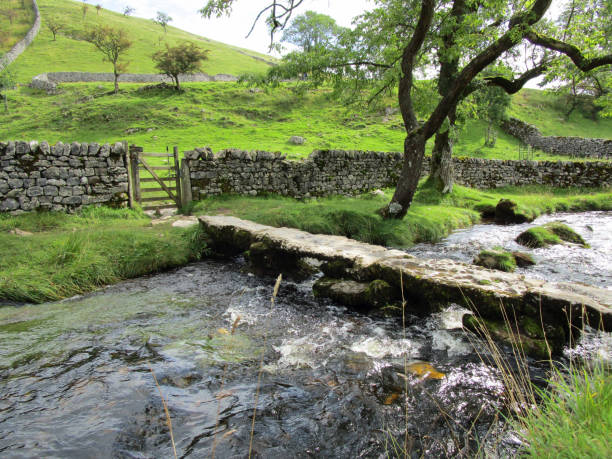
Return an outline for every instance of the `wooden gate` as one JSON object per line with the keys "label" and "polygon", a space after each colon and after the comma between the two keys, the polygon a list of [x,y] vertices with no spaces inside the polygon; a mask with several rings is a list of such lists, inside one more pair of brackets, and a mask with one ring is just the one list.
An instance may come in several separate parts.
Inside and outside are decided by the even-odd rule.
{"label": "wooden gate", "polygon": [[144,210],[157,210],[181,207],[180,169],[179,167],[178,147],[173,147],[173,153],[145,153],[142,147],[130,146],[130,160],[133,189],[133,199],[141,205]]}

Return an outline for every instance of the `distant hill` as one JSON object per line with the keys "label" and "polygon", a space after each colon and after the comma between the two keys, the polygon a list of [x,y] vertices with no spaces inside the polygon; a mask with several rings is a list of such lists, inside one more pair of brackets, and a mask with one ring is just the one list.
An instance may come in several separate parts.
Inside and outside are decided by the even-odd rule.
{"label": "distant hill", "polygon": [[[98,13],[94,5],[90,5],[84,18],[82,8],[83,3],[70,0],[38,0],[42,18],[41,30],[35,41],[17,60],[13,66],[19,81],[26,82],[36,75],[44,72],[67,71],[110,72],[112,67],[102,60],[102,55],[89,43],[82,39],[85,33],[97,25],[105,25],[126,28],[134,43],[125,58],[129,63],[128,73],[157,73],[150,56],[156,51],[164,47],[166,43],[173,45],[186,41],[195,43],[204,49],[210,50],[209,59],[202,64],[202,71],[210,74],[225,73],[237,75],[247,72],[265,72],[269,65],[274,62],[274,58],[248,50],[228,45],[169,26],[165,35],[162,27],[151,20],[128,16],[103,9]],[[65,25],[54,42],[51,33],[46,26],[47,20],[53,16]],[[11,28],[11,35],[23,37],[29,28],[15,25],[15,29]],[[17,4],[22,0],[2,0]]]}

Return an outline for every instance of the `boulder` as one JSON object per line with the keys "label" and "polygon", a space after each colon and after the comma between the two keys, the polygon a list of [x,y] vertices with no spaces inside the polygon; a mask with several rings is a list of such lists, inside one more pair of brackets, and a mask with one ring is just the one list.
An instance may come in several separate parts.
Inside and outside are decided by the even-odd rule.
{"label": "boulder", "polygon": [[516,203],[510,200],[506,199],[501,199],[498,203],[495,208],[495,222],[498,224],[518,224],[528,222],[532,220],[526,215],[520,212],[516,212],[518,207]]}
{"label": "boulder", "polygon": [[584,247],[589,247],[584,239],[570,227],[560,222],[551,222],[544,225],[533,227],[523,232],[516,238],[516,242],[527,247],[534,248],[542,248],[557,244],[564,242],[580,245]]}
{"label": "boulder", "polygon": [[494,249],[492,250],[482,250],[474,259],[474,264],[485,267],[485,268],[498,270],[508,272],[513,272],[516,268],[517,265],[513,254],[502,249]]}
{"label": "boulder", "polygon": [[298,136],[293,136],[289,138],[289,143],[295,145],[303,145],[306,143],[306,139],[304,137]]}

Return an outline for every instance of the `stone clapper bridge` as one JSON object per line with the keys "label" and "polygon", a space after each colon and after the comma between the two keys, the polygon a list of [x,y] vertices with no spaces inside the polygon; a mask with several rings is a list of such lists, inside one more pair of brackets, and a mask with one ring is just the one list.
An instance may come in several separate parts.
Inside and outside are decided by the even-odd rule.
{"label": "stone clapper bridge", "polygon": [[[474,331],[483,330],[479,324],[484,324],[493,337],[518,344],[526,354],[536,357],[547,358],[549,346],[553,354],[560,352],[565,344],[575,340],[585,325],[612,332],[612,291],[576,283],[553,283],[527,278],[522,275],[497,271],[450,260],[419,259],[402,251],[356,241],[345,237],[315,234],[295,229],[271,227],[229,216],[203,216],[198,219],[213,252],[225,254],[245,253],[254,267],[284,272],[303,268],[305,258],[319,260],[325,276],[318,280],[313,287],[315,295],[328,297],[347,306],[362,309],[384,309],[401,313],[401,300],[405,297],[407,314],[432,313],[453,302],[472,310],[481,319],[477,324],[473,315],[464,316],[464,326]],[[508,330],[508,323],[512,324],[513,333]]]}

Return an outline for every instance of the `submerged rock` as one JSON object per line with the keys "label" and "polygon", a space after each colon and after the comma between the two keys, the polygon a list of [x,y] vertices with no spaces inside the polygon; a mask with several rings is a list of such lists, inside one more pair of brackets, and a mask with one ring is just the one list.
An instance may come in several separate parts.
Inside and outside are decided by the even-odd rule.
{"label": "submerged rock", "polygon": [[512,253],[512,257],[513,256],[517,266],[520,267],[527,267],[531,266],[536,265],[536,263],[533,257],[529,254],[523,252],[515,251],[513,252]]}
{"label": "submerged rock", "polygon": [[316,282],[313,286],[313,291],[316,296],[323,297],[327,297],[343,305],[360,308],[369,306],[366,293],[368,288],[368,284],[358,282],[351,280],[346,280],[323,277]]}

